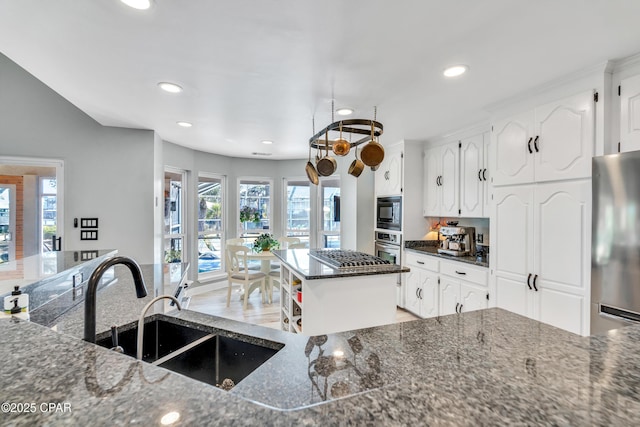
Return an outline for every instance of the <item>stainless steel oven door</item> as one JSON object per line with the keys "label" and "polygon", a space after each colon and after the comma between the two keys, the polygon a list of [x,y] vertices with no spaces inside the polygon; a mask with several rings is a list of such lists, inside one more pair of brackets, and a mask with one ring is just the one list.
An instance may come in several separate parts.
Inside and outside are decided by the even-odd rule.
{"label": "stainless steel oven door", "polygon": [[393,264],[401,265],[400,255],[401,256],[400,246],[382,243],[383,242],[376,241],[375,246],[375,256],[387,260]]}

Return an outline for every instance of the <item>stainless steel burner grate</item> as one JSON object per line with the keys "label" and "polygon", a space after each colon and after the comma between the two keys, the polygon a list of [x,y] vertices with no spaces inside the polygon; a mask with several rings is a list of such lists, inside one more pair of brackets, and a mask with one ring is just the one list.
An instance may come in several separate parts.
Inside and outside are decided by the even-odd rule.
{"label": "stainless steel burner grate", "polygon": [[309,249],[309,255],[326,264],[332,267],[339,268],[369,267],[373,266],[388,265],[392,264],[389,261],[366,253],[348,250],[332,249]]}

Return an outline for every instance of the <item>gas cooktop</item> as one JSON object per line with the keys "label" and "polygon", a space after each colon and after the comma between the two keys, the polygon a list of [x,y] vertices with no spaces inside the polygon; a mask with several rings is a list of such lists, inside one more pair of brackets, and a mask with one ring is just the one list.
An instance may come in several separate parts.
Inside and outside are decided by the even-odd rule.
{"label": "gas cooktop", "polygon": [[309,255],[326,264],[334,268],[343,269],[358,267],[382,266],[391,264],[389,261],[366,253],[349,250],[331,249],[309,249]]}

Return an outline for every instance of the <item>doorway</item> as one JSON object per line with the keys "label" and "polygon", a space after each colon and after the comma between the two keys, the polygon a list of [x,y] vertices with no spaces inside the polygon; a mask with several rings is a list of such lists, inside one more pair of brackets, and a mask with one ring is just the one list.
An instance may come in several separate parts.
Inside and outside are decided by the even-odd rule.
{"label": "doorway", "polygon": [[[11,261],[15,261],[16,257],[16,228],[16,184],[0,184],[0,263],[5,263]],[[20,250],[22,249],[22,245],[20,245]],[[22,257],[21,253],[18,254]]]}

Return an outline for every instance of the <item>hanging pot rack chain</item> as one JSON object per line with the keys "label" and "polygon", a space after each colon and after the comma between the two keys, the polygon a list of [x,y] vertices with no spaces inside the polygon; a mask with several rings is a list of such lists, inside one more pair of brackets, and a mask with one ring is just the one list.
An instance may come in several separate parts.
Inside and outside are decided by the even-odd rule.
{"label": "hanging pot rack chain", "polygon": [[[309,140],[310,147],[316,149],[325,147],[325,142],[324,138],[327,133],[331,131],[338,131],[342,125],[342,133],[357,134],[366,135],[362,138],[350,143],[351,148],[358,146],[371,140],[371,127],[374,126],[374,136],[379,137],[383,132],[383,124],[375,120],[357,119],[348,119],[334,122],[330,124],[312,136]],[[355,126],[362,126],[362,128],[354,127]],[[329,141],[331,147],[332,143],[333,142]]]}

